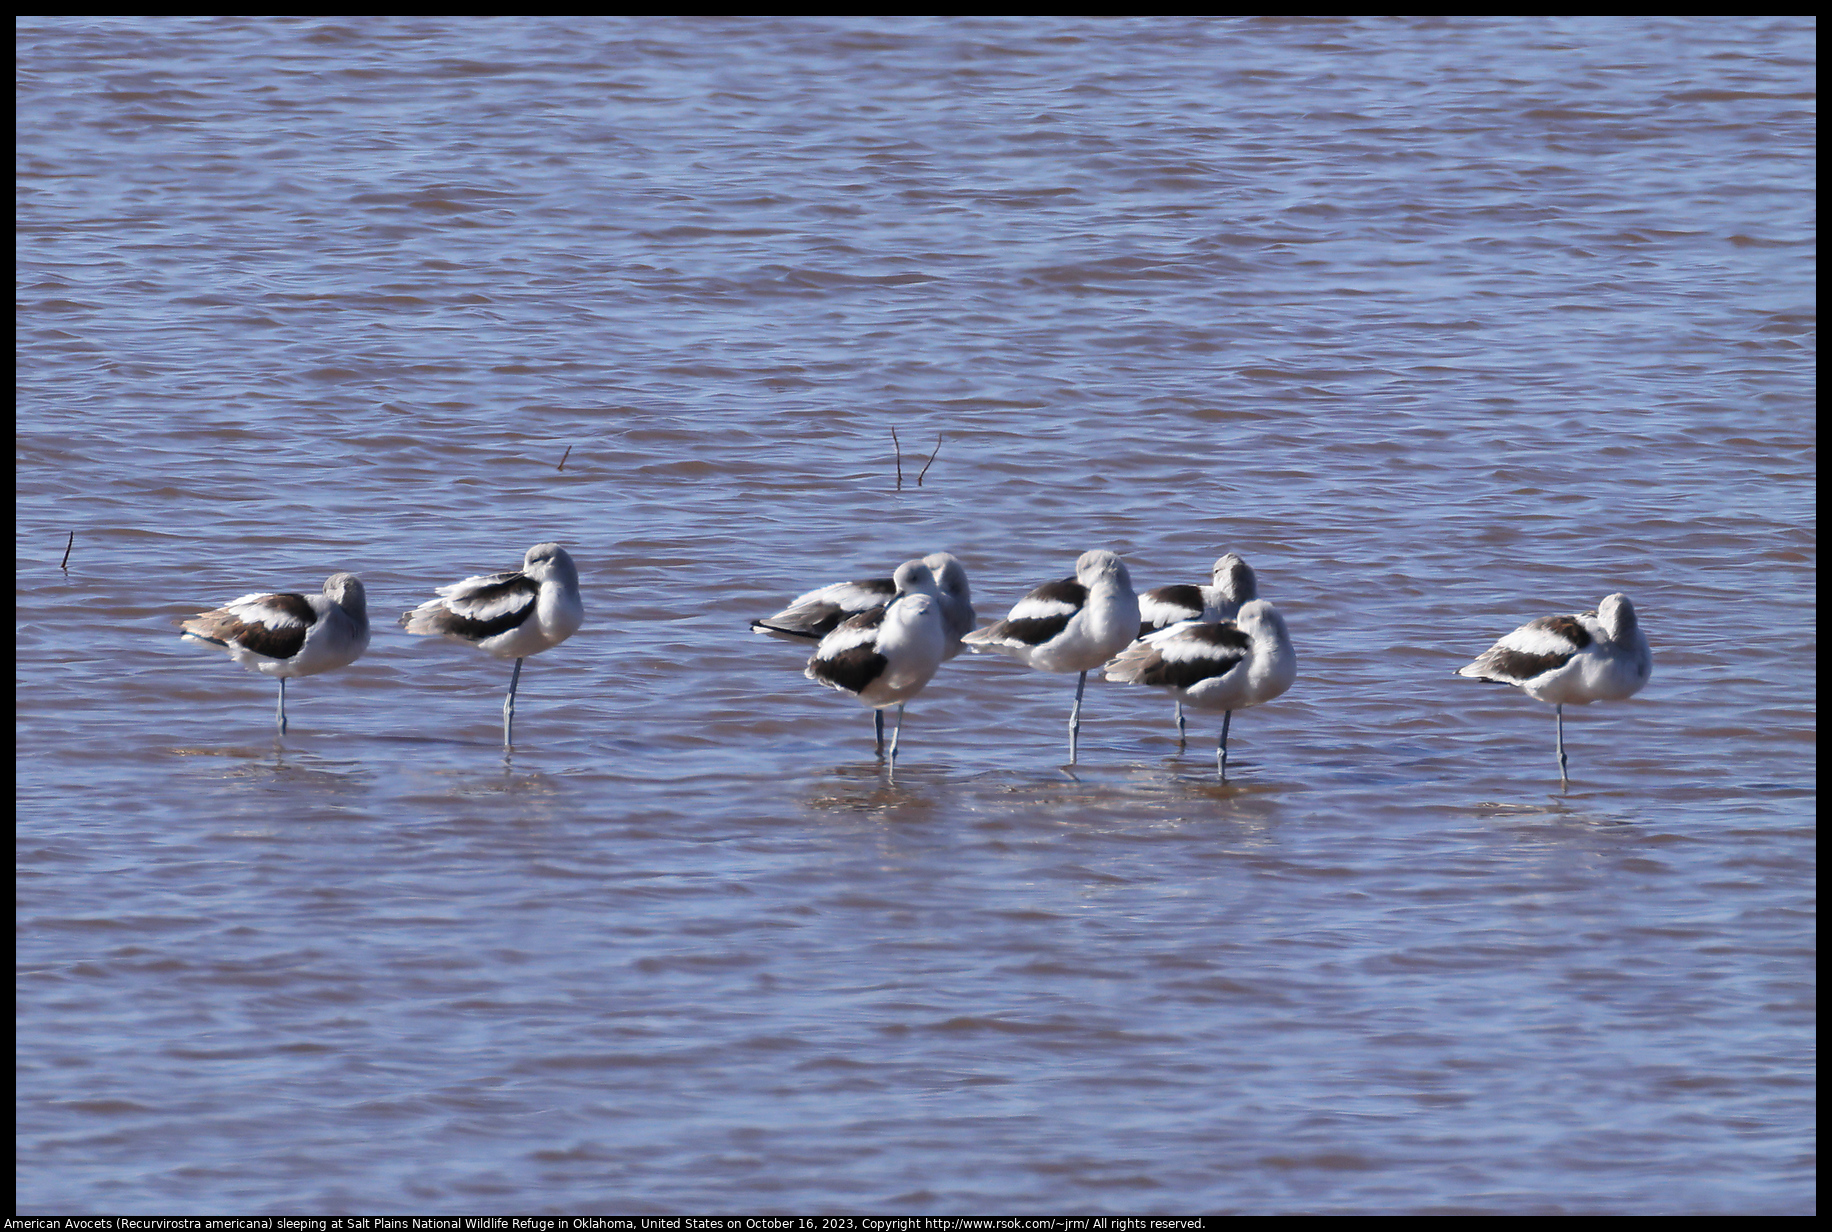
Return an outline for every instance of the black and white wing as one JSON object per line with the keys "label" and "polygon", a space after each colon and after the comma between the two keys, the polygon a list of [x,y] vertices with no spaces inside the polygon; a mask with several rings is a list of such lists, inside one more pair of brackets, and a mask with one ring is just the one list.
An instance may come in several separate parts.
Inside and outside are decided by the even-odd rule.
{"label": "black and white wing", "polygon": [[784,610],[770,617],[752,621],[750,627],[753,631],[787,640],[818,641],[832,632],[847,619],[888,603],[897,593],[891,577],[831,584],[803,594]]}

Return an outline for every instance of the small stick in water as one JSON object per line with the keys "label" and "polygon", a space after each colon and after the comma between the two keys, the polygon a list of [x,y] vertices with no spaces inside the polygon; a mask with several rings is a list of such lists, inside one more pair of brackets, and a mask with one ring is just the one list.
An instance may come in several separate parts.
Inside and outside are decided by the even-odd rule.
{"label": "small stick in water", "polygon": [[897,478],[895,490],[900,491],[902,482],[901,457],[900,446],[895,428],[891,427],[891,432],[896,453]]}
{"label": "small stick in water", "polygon": [[566,450],[559,465],[558,464],[557,470],[563,470],[565,462],[570,455],[571,446],[569,445]]}
{"label": "small stick in water", "polygon": [[63,570],[67,572],[67,564],[74,540],[74,532],[72,529],[60,567]]}
{"label": "small stick in water", "polygon": [[939,433],[936,447],[934,452],[919,474],[916,482],[918,487],[922,486],[923,478],[929,468],[932,464],[939,452],[942,441],[943,434]]}

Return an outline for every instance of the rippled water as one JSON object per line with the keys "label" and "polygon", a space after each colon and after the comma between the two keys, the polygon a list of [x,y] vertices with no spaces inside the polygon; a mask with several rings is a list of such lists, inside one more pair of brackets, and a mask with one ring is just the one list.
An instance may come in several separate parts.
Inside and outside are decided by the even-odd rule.
{"label": "rippled water", "polygon": [[[18,24],[18,1199],[20,1211],[1807,1212],[1814,1208],[1815,27],[1809,19],[1556,20],[28,20]],[[989,617],[1096,546],[1123,552],[1140,586],[1197,580],[1222,550],[1242,552],[1290,623],[1300,662],[1291,694],[1234,718],[1228,784],[1215,781],[1209,715],[1180,756],[1164,696],[1091,681],[1078,767],[1063,769],[1071,680],[963,655],[911,706],[894,780],[873,757],[867,711],[802,679],[798,651],[744,630],[801,589],[953,550]],[[1513,626],[1631,593],[1655,649],[1642,695],[1566,715],[1574,787],[1559,792],[1548,708],[1450,673]],[[515,563],[545,538],[580,561],[587,626],[522,672],[513,758],[499,747],[506,665],[393,627],[434,585]],[[338,568],[363,575],[377,626],[365,659],[289,689],[290,735],[275,746],[272,683],[176,638],[176,619],[256,589],[312,589]]]}

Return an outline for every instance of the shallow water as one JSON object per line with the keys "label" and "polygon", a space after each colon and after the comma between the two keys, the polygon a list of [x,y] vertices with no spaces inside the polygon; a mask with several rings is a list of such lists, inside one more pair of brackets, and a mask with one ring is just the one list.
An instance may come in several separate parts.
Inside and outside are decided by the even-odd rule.
{"label": "shallow water", "polygon": [[[20,1212],[1806,1212],[1815,1209],[1814,28],[1806,19],[1517,21],[28,20],[18,25],[18,1197]],[[1090,681],[1078,766],[1063,768],[1072,680],[962,655],[910,706],[894,778],[873,757],[868,713],[802,678],[798,651],[744,629],[802,589],[953,550],[989,618],[1096,546],[1122,552],[1139,587],[1198,580],[1221,551],[1242,552],[1293,629],[1300,675],[1289,695],[1233,719],[1228,784],[1214,777],[1215,716],[1198,715],[1181,755],[1163,695]],[[1559,792],[1548,708],[1450,673],[1520,622],[1632,594],[1655,650],[1653,680],[1635,700],[1567,712],[1573,789]],[[587,626],[522,672],[513,757],[500,750],[505,664],[394,627],[436,584],[511,565],[548,538],[580,562]],[[289,687],[290,735],[275,745],[272,684],[176,637],[175,620],[256,589],[313,589],[338,568],[364,577],[376,636],[357,665]]]}

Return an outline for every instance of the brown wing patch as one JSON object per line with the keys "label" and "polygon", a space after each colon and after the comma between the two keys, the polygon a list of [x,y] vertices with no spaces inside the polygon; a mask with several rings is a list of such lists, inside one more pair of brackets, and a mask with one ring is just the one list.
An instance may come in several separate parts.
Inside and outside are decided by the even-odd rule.
{"label": "brown wing patch", "polygon": [[1484,656],[1480,666],[1485,675],[1504,677],[1507,681],[1526,681],[1563,666],[1572,658],[1572,654],[1535,654],[1502,648],[1498,648]]}
{"label": "brown wing patch", "polygon": [[1581,650],[1592,644],[1592,638],[1589,632],[1576,617],[1568,615],[1559,615],[1540,618],[1530,622],[1527,627],[1545,630],[1569,641],[1575,649]]}
{"label": "brown wing patch", "polygon": [[[1230,621],[1197,625],[1186,630],[1175,639],[1171,647],[1160,646],[1136,679],[1140,684],[1187,689],[1207,680],[1224,675],[1248,656],[1252,640]],[[1175,643],[1184,643],[1179,653]]]}
{"label": "brown wing patch", "polygon": [[1058,635],[1064,630],[1074,613],[1065,613],[1055,616],[1024,619],[1007,619],[999,624],[1000,635],[1032,646],[1038,646]]}
{"label": "brown wing patch", "polygon": [[860,693],[883,674],[888,662],[871,644],[863,644],[840,652],[830,658],[815,658],[808,664],[807,673],[820,682],[834,686],[855,694]]}
{"label": "brown wing patch", "polygon": [[1200,586],[1184,584],[1161,587],[1145,592],[1140,598],[1142,616],[1139,637],[1179,621],[1200,619],[1206,605]]}
{"label": "brown wing patch", "polygon": [[1042,584],[1025,596],[1025,601],[1037,601],[1070,604],[1078,608],[1085,603],[1088,589],[1072,578]]}
{"label": "brown wing patch", "polygon": [[[996,624],[997,636],[1021,642],[1030,646],[1038,646],[1061,634],[1073,617],[1086,602],[1087,589],[1072,578],[1043,584],[1032,591],[1013,609],[1015,614]],[[1021,614],[1033,605],[1047,609],[1054,606],[1068,609],[1033,616]]]}
{"label": "brown wing patch", "polygon": [[261,656],[277,660],[290,659],[298,654],[316,618],[316,614],[304,596],[296,594],[269,594],[260,597],[260,606],[274,613],[273,621],[243,620],[231,608],[217,609],[183,622],[182,628],[189,633],[220,644],[233,643]]}
{"label": "brown wing patch", "polygon": [[1204,599],[1202,590],[1198,585],[1182,584],[1156,588],[1147,592],[1145,597],[1161,603],[1199,612],[1204,608]]}
{"label": "brown wing patch", "polygon": [[451,610],[449,606],[436,617],[435,624],[439,632],[453,634],[471,641],[481,641],[516,628],[525,623],[535,610],[540,590],[540,584],[524,574],[510,574],[503,580],[468,592],[463,600],[467,607],[483,608],[520,595],[523,599],[499,615],[487,618],[478,618]]}

